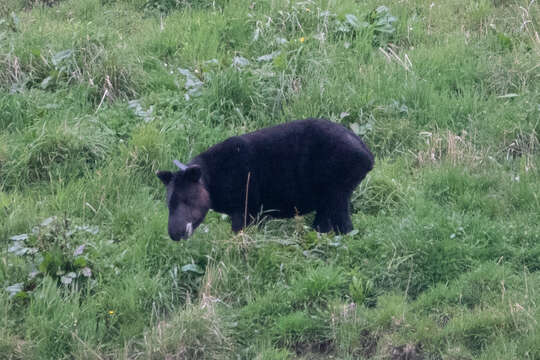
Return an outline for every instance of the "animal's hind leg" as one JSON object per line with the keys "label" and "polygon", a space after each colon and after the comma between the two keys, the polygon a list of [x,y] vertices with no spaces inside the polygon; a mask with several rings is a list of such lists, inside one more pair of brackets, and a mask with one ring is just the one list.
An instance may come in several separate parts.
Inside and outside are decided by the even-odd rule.
{"label": "animal's hind leg", "polygon": [[352,230],[352,223],[350,215],[350,208],[349,203],[350,195],[340,195],[335,198],[332,202],[332,210],[330,214],[330,218],[332,225],[334,231],[339,234],[346,234]]}
{"label": "animal's hind leg", "polygon": [[325,209],[321,209],[317,210],[315,218],[312,227],[317,231],[322,233],[326,233],[332,230],[332,226],[330,218],[327,210]]}
{"label": "animal's hind leg", "polygon": [[333,230],[337,233],[349,233],[352,229],[352,224],[350,216],[349,201],[351,193],[347,192],[348,193],[340,193],[334,194],[324,197],[324,201],[321,202],[321,206],[318,210],[313,224],[313,228],[320,232],[328,232]]}
{"label": "animal's hind leg", "polygon": [[336,233],[341,234],[346,234],[350,232],[353,228],[351,219],[349,214],[348,211],[340,211],[340,213],[335,215],[332,220],[332,223],[333,229]]}

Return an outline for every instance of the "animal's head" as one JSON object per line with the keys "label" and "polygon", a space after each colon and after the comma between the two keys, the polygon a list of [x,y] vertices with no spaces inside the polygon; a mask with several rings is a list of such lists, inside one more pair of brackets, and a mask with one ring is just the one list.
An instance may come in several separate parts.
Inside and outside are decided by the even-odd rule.
{"label": "animal's head", "polygon": [[168,232],[171,238],[176,241],[190,236],[203,220],[211,206],[210,197],[202,181],[202,173],[201,168],[197,165],[185,166],[175,159],[174,163],[178,166],[180,170],[176,172],[164,171],[158,171],[156,174],[166,187],[167,191],[167,204],[169,211],[168,228]]}

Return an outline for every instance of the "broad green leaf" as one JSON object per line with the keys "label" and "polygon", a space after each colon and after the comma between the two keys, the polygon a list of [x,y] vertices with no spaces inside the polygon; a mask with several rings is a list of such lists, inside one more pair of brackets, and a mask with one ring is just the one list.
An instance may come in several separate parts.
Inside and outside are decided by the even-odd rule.
{"label": "broad green leaf", "polygon": [[198,265],[194,264],[189,264],[182,266],[181,271],[184,272],[191,272],[199,274],[204,274],[204,272]]}
{"label": "broad green leaf", "polygon": [[64,60],[72,56],[73,52],[73,50],[69,49],[68,50],[64,50],[57,53],[52,57],[52,61],[55,66],[56,66],[62,62]]}

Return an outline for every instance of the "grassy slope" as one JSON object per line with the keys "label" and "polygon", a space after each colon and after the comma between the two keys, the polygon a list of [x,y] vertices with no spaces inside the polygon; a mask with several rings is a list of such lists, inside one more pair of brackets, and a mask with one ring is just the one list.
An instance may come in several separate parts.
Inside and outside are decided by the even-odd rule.
{"label": "grassy slope", "polygon": [[[374,1],[237,1],[197,2],[162,16],[155,5],[168,1],[65,0],[51,7],[22,8],[31,1],[7,0],[0,8],[0,359],[35,358],[207,358],[283,359],[292,358],[396,358],[421,354],[427,359],[539,359],[540,219],[538,141],[540,118],[540,12],[538,4],[525,1],[406,1],[386,3],[397,20],[394,34],[384,37],[375,26],[343,32],[336,23],[351,13],[363,22],[379,3]],[[308,228],[310,218],[270,222],[233,237],[227,220],[212,212],[190,241],[175,244],[167,238],[164,191],[153,174],[156,169],[171,168],[172,158],[187,159],[227,136],[309,115],[327,117],[360,131],[378,158],[375,169],[355,193],[353,222],[358,231],[343,237],[317,235]],[[204,83],[198,95],[186,100],[186,78],[177,68],[187,69]],[[28,233],[29,238],[18,245],[30,252],[16,256],[10,236]],[[234,66],[235,55],[250,60],[246,67]],[[257,61],[258,57],[280,50],[272,61]],[[17,283],[23,291],[3,291]]]}

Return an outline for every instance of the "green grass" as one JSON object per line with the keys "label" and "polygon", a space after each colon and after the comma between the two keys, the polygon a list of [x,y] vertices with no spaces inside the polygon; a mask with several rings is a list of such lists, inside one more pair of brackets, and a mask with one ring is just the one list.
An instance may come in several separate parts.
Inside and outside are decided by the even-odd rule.
{"label": "green grass", "polygon": [[[324,359],[420,358],[429,359],[540,359],[539,303],[540,275],[540,66],[540,6],[524,0],[374,2],[346,0],[267,1],[69,0],[6,0],[0,6],[0,359]],[[376,166],[355,192],[352,201],[354,232],[343,236],[317,234],[309,228],[312,217],[268,221],[239,235],[231,234],[229,221],[213,211],[190,240],[173,244],[166,232],[167,213],[164,190],[153,172],[172,167],[172,159],[187,160],[229,136],[304,117],[327,117],[361,134],[377,157]]]}

